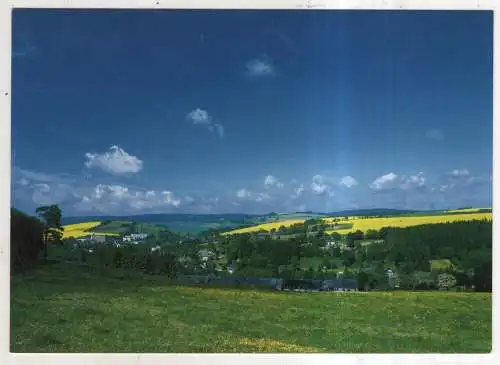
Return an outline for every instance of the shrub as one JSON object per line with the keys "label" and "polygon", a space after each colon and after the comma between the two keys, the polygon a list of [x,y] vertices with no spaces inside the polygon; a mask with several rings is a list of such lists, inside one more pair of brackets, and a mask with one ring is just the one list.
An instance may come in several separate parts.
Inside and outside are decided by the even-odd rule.
{"label": "shrub", "polygon": [[24,270],[35,267],[38,263],[39,255],[43,248],[43,225],[37,218],[29,216],[11,207],[11,268],[12,272],[24,271]]}

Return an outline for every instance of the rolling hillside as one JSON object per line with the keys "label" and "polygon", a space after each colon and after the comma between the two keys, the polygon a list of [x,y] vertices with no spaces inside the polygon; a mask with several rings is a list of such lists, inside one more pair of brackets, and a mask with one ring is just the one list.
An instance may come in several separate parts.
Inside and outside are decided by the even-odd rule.
{"label": "rolling hillside", "polygon": [[[384,227],[406,227],[427,224],[433,224],[449,222],[488,219],[492,220],[492,213],[476,213],[480,209],[470,209],[460,213],[462,211],[442,211],[438,214],[435,213],[427,215],[419,214],[402,215],[390,217],[375,218],[358,216],[351,216],[346,220],[337,221],[339,217],[334,217],[322,218],[326,223],[331,224],[337,223],[340,226],[344,224],[350,224],[351,228],[343,228],[337,229],[331,228],[326,230],[327,233],[337,232],[341,234],[345,234],[359,230],[364,232],[371,229],[375,230],[379,230]],[[282,225],[287,227],[297,223],[303,223],[305,219],[297,220],[290,219],[290,220],[279,221],[270,223],[260,224],[251,227],[247,227],[226,232],[224,234],[239,234],[255,232],[262,230],[268,231],[274,228],[277,229]]]}

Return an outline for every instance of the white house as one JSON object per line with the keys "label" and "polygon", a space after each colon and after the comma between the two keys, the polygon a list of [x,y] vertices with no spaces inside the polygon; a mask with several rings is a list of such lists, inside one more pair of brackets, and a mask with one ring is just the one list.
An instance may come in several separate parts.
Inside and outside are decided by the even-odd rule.
{"label": "white house", "polygon": [[137,233],[139,234],[134,233],[133,234],[127,235],[123,237],[123,241],[125,242],[140,241],[146,239],[148,236],[148,234],[144,233]]}

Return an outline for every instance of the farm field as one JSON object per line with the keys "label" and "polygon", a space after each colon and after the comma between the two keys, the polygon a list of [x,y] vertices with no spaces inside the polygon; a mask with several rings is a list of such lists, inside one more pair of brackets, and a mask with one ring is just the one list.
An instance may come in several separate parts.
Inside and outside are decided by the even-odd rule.
{"label": "farm field", "polygon": [[303,223],[305,219],[287,219],[289,220],[278,221],[267,223],[259,224],[255,226],[237,229],[227,232],[223,233],[223,235],[232,234],[239,234],[255,232],[262,230],[270,231],[273,228],[277,230],[280,226],[288,227],[294,224]]}
{"label": "farm field", "polygon": [[98,221],[93,221],[95,222],[88,222],[65,225],[64,227],[63,238],[67,238],[71,237],[78,238],[89,234],[87,231],[96,227],[100,225],[102,223]]}
{"label": "farm field", "polygon": [[357,219],[350,220],[348,221],[354,225],[348,229],[326,230],[327,233],[337,232],[341,234],[345,234],[359,230],[364,232],[370,229],[377,230],[386,227],[402,227],[400,228],[428,224],[435,224],[462,221],[492,219],[492,213],[465,213],[463,214],[428,216],[415,216],[397,217],[379,218]]}
{"label": "farm field", "polygon": [[104,277],[90,272],[85,268],[61,264],[44,266],[24,276],[13,276],[11,284],[11,351],[16,352],[253,352],[333,352],[382,353],[389,352],[460,353],[489,352],[491,348],[491,294],[442,292],[346,293],[294,293],[233,289],[186,287],[171,285],[165,278],[131,276],[123,280],[110,273]]}
{"label": "farm field", "polygon": [[444,270],[446,269],[451,268],[454,266],[452,262],[448,259],[436,259],[430,261],[431,270]]}
{"label": "farm field", "polygon": [[93,232],[97,234],[100,233],[113,234],[120,234],[126,231],[129,227],[129,225],[133,222],[123,221],[110,221],[112,222],[103,223],[100,225],[92,229]]}
{"label": "farm field", "polygon": [[[357,230],[366,231],[370,229],[379,230],[384,227],[407,227],[426,224],[434,224],[460,221],[492,219],[492,213],[464,213],[451,215],[444,214],[424,216],[416,215],[409,215],[392,217],[374,218],[351,217],[347,220],[340,220],[337,224],[352,224],[352,228],[338,229],[327,229],[326,233],[330,234],[336,232],[342,234],[346,234]],[[225,235],[230,234],[238,234],[256,232],[260,230],[264,230],[268,231],[273,228],[277,229],[282,225],[287,227],[297,223],[304,223],[303,219],[293,219],[281,221],[261,224],[253,226],[234,230],[224,233]],[[322,218],[326,223],[333,224],[339,217]]]}

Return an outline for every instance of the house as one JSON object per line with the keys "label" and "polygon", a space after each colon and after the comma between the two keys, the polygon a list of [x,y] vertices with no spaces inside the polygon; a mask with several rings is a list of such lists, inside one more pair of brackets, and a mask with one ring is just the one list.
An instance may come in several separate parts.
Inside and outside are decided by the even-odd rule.
{"label": "house", "polygon": [[341,246],[341,242],[339,241],[327,241],[325,247],[325,248],[329,249],[328,248],[340,247]]}
{"label": "house", "polygon": [[215,255],[211,250],[205,249],[201,249],[198,253],[202,261],[207,261],[211,258],[214,258],[215,256]]}
{"label": "house", "polygon": [[144,233],[137,233],[139,234],[134,233],[133,234],[127,235],[123,237],[123,241],[126,242],[140,241],[145,240],[148,236],[148,234]]}
{"label": "house", "polygon": [[91,241],[99,243],[105,243],[107,238],[107,236],[105,235],[101,235],[91,234],[90,239]]}
{"label": "house", "polygon": [[85,241],[89,241],[93,238],[92,237],[91,235],[88,235],[84,236],[77,238],[77,242],[78,241],[82,243],[87,242]]}

